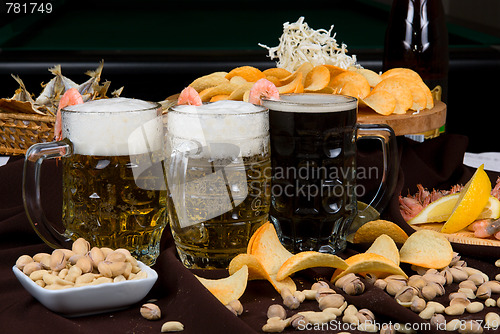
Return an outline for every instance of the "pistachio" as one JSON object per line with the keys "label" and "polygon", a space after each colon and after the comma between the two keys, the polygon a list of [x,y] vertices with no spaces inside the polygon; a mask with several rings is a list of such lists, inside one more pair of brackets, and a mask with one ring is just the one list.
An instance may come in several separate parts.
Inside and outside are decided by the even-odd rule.
{"label": "pistachio", "polygon": [[474,274],[478,274],[482,276],[483,280],[483,282],[489,281],[489,279],[488,275],[487,275],[481,271],[477,269],[470,267],[462,267],[461,269],[466,272],[469,276],[469,277]]}
{"label": "pistachio", "polygon": [[150,320],[157,320],[161,318],[161,311],[159,307],[155,304],[151,303],[147,303],[142,305],[140,309],[140,313],[145,319]]}
{"label": "pistachio", "polygon": [[90,259],[94,268],[96,268],[100,262],[104,260],[105,258],[104,254],[100,248],[96,247],[91,247],[93,248],[89,251],[88,256]]}
{"label": "pistachio", "polygon": [[299,313],[295,313],[290,319],[290,325],[294,328],[296,328],[304,326],[307,322],[304,315],[303,315]]}
{"label": "pistachio", "polygon": [[413,299],[418,293],[417,289],[411,286],[406,286],[396,293],[395,297],[396,301],[402,305],[405,304],[406,306],[410,306]]}
{"label": "pistachio", "polygon": [[489,281],[482,284],[485,285],[489,287],[491,289],[492,293],[500,293],[500,282],[493,280],[494,281]]}
{"label": "pistachio", "polygon": [[320,299],[319,302],[319,306],[320,310],[323,310],[327,308],[338,308],[342,306],[344,304],[345,300],[343,296],[339,294],[331,294],[333,295],[326,296]]}
{"label": "pistachio", "polygon": [[175,321],[170,321],[166,322],[162,325],[161,330],[162,333],[169,332],[175,332],[182,331],[184,330],[184,326],[181,322]]}
{"label": "pistachio", "polygon": [[375,316],[371,310],[364,308],[364,309],[360,309],[356,314],[361,323],[372,322],[374,322],[375,318]]}
{"label": "pistachio", "polygon": [[335,282],[335,286],[338,288],[341,288],[352,281],[357,280],[358,278],[354,273],[350,273],[340,278]]}
{"label": "pistachio", "polygon": [[327,296],[330,295],[336,294],[336,291],[330,288],[321,288],[317,290],[316,291],[315,299],[319,302],[322,298]]}
{"label": "pistachio", "polygon": [[424,299],[417,296],[414,296],[414,297],[411,302],[410,309],[414,312],[419,313],[423,310],[424,310],[426,306],[426,302]]}
{"label": "pistachio", "polygon": [[383,323],[385,324],[382,324],[379,334],[396,334],[396,331],[393,325],[394,324],[389,324]]}
{"label": "pistachio", "polygon": [[456,265],[459,260],[460,262],[461,257],[457,252],[453,252],[453,256],[451,261],[450,262],[449,266],[452,267]]}
{"label": "pistachio", "polygon": [[287,313],[286,315],[286,311],[281,305],[277,304],[272,304],[274,305],[270,305],[267,311],[267,315],[268,319],[271,318],[277,317],[283,320],[286,319]]}
{"label": "pistachio", "polygon": [[467,299],[467,295],[465,293],[461,292],[453,292],[455,293],[450,293],[449,298],[450,301],[456,298],[458,298]]}
{"label": "pistachio", "polygon": [[475,274],[470,275],[468,279],[468,280],[473,282],[477,287],[485,282],[484,276],[478,273],[473,273]]}
{"label": "pistachio", "polygon": [[421,277],[423,279],[428,282],[433,282],[438,283],[442,285],[445,285],[446,283],[446,278],[439,274],[431,273],[427,273]]}
{"label": "pistachio", "polygon": [[450,302],[450,306],[452,305],[459,304],[465,307],[471,303],[471,301],[470,300],[465,298],[457,297],[458,298],[453,298]]}
{"label": "pistachio", "polygon": [[20,270],[22,271],[24,268],[24,267],[26,264],[34,262],[33,258],[31,256],[27,255],[22,255],[17,259],[16,263],[16,267]]}
{"label": "pistachio", "polygon": [[462,288],[466,288],[470,289],[475,292],[477,290],[477,286],[471,279],[470,281],[470,276],[469,279],[461,282],[459,283],[459,287]]}
{"label": "pistachio", "polygon": [[121,251],[115,250],[107,255],[105,258],[106,261],[111,262],[125,262],[127,258],[123,251]]}
{"label": "pistachio", "polygon": [[481,286],[479,286],[476,292],[476,297],[480,299],[486,299],[490,298],[492,294],[492,290],[490,286],[486,284],[483,283]]}
{"label": "pistachio", "polygon": [[41,265],[43,269],[51,270],[50,264],[51,260],[51,256],[50,254],[46,254],[42,256],[39,262]]}
{"label": "pistachio", "polygon": [[300,303],[297,298],[293,296],[293,295],[288,288],[284,288],[281,292],[281,295],[283,299],[283,304],[287,307],[291,309],[297,309],[300,305]]}
{"label": "pistachio", "polygon": [[406,287],[406,282],[395,280],[389,280],[386,287],[386,290],[390,295],[395,296],[397,292],[403,288],[405,285]]}
{"label": "pistachio", "polygon": [[79,254],[75,254],[69,258],[68,261],[71,265],[76,265],[76,263],[81,257],[85,257],[85,255]]}
{"label": "pistachio", "polygon": [[454,279],[453,280],[453,276],[450,271],[449,268],[442,270],[440,274],[444,277],[446,282],[445,284],[448,285],[452,284]]}
{"label": "pistachio", "polygon": [[462,269],[465,267],[453,267],[449,269],[449,270],[453,277],[453,281],[457,283],[467,280],[469,276],[467,272],[464,270]]}
{"label": "pistachio", "polygon": [[114,251],[114,250],[108,247],[102,247],[100,248],[103,253],[104,257],[106,258],[108,254],[109,254]]}
{"label": "pistachio", "polygon": [[75,265],[81,269],[83,273],[88,273],[92,272],[93,268],[92,262],[91,261],[88,257],[84,256],[84,257],[79,258],[75,264]]}
{"label": "pistachio", "polygon": [[358,295],[363,293],[365,289],[365,285],[364,284],[361,280],[357,279],[350,282],[343,286],[343,290],[346,294],[351,295]]}
{"label": "pistachio", "polygon": [[427,285],[422,288],[421,293],[422,297],[426,299],[427,300],[432,300],[437,296],[437,292],[435,288],[434,287],[430,285]]}
{"label": "pistachio", "polygon": [[459,288],[458,292],[461,293],[465,294],[468,299],[474,299],[476,298],[475,294],[473,290],[469,288]]}
{"label": "pistachio", "polygon": [[385,280],[381,279],[377,279],[374,283],[374,286],[383,290],[385,290],[387,285],[387,282]]}
{"label": "pistachio", "polygon": [[477,313],[483,310],[484,308],[484,304],[480,302],[473,302],[466,306],[466,311],[469,313]]}
{"label": "pistachio", "polygon": [[50,257],[50,268],[55,271],[59,271],[66,267],[67,262],[65,257],[65,253],[61,250],[57,249],[52,252],[52,253]]}
{"label": "pistachio", "polygon": [[408,278],[408,286],[411,286],[420,290],[421,289],[427,284],[427,281],[424,279],[419,275],[414,275]]}
{"label": "pistachio", "polygon": [[29,276],[29,275],[35,271],[40,270],[42,269],[42,265],[38,262],[31,262],[26,264],[25,264],[23,268],[23,273]]}
{"label": "pistachio", "polygon": [[319,281],[312,284],[311,289],[312,290],[317,290],[323,288],[330,288],[330,286],[327,282],[323,281]]}
{"label": "pistachio", "polygon": [[126,268],[126,264],[123,262],[117,262],[101,261],[98,265],[98,269],[99,273],[106,277],[115,277],[124,273]]}
{"label": "pistachio", "polygon": [[89,242],[82,238],[79,238],[73,242],[72,247],[72,251],[76,254],[84,255],[88,253],[90,250],[90,246]]}
{"label": "pistachio", "polygon": [[436,313],[431,317],[430,322],[432,326],[439,328],[445,328],[442,326],[445,326],[446,322],[446,321],[445,317],[441,314],[440,313]]}

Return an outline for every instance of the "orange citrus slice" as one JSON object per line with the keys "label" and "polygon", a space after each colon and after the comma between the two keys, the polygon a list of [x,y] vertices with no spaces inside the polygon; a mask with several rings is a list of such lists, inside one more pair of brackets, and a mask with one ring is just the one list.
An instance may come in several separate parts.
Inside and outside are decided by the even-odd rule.
{"label": "orange citrus slice", "polygon": [[460,193],[456,204],[450,216],[442,228],[441,233],[454,233],[466,227],[477,219],[486,205],[488,203],[491,191],[491,182],[488,176],[484,170],[484,165],[481,165],[476,171],[472,177],[465,186]]}

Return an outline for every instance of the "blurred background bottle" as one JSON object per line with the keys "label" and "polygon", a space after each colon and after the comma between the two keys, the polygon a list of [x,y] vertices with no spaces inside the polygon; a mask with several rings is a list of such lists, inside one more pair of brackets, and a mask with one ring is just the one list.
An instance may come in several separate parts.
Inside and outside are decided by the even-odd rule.
{"label": "blurred background bottle", "polygon": [[[383,61],[383,71],[396,67],[406,67],[417,71],[428,86],[432,90],[437,86],[441,86],[441,98],[442,102],[447,102],[449,56],[448,47],[448,34],[444,9],[441,0],[393,0],[389,23],[386,31]],[[438,132],[444,132],[444,125]]]}

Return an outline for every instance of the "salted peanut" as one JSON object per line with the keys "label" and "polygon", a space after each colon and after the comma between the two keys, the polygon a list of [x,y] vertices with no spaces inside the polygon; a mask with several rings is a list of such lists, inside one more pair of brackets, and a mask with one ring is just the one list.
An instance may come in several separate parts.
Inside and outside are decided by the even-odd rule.
{"label": "salted peanut", "polygon": [[495,265],[496,267],[500,267],[500,259],[499,259],[495,261]]}
{"label": "salted peanut", "polygon": [[104,254],[100,248],[96,247],[92,247],[87,256],[89,257],[92,263],[93,267],[97,267],[99,263],[105,259],[105,258]]}
{"label": "salted peanut", "polygon": [[44,288],[48,290],[60,290],[70,288],[72,287],[69,285],[53,284],[49,285],[46,285]]}
{"label": "salted peanut", "polygon": [[469,288],[459,288],[458,292],[465,294],[468,299],[475,299],[476,297],[476,296],[473,290]]}
{"label": "salted peanut", "polygon": [[466,307],[460,304],[454,304],[445,308],[444,312],[448,315],[460,315],[464,314]]}
{"label": "salted peanut", "polygon": [[75,279],[75,284],[85,284],[90,283],[96,278],[94,273],[85,273]]}
{"label": "salted peanut", "polygon": [[385,280],[381,279],[377,279],[374,283],[374,286],[380,289],[385,290],[387,286],[387,282]]}
{"label": "salted peanut", "polygon": [[65,254],[65,258],[67,262],[68,261],[70,257],[74,256],[75,254],[72,250],[61,248],[60,250]]}
{"label": "salted peanut", "polygon": [[42,280],[43,279],[43,275],[48,272],[47,270],[43,269],[39,270],[37,270],[32,272],[29,276],[30,279],[34,281]]}
{"label": "salted peanut", "polygon": [[124,248],[119,248],[115,250],[115,252],[119,252],[123,253],[126,257],[126,258],[130,256],[130,257],[132,256],[129,250],[128,250]]}
{"label": "salted peanut", "polygon": [[76,265],[76,263],[81,257],[85,257],[87,255],[79,254],[75,254],[71,256],[68,260],[68,262],[72,265]]}
{"label": "salted peanut", "polygon": [[43,288],[47,285],[46,284],[43,280],[44,279],[39,279],[41,280],[36,280],[35,283],[39,286]]}
{"label": "salted peanut", "polygon": [[83,272],[82,271],[80,267],[75,266],[71,266],[68,270],[68,272],[65,278],[64,279],[71,282],[75,283],[77,277],[81,276]]}
{"label": "salted peanut", "polygon": [[446,321],[445,316],[439,313],[435,313],[431,318],[430,321],[431,325],[435,326],[433,327],[443,328],[444,325],[445,327]]}
{"label": "salted peanut", "polygon": [[72,250],[75,254],[79,254],[83,255],[87,254],[90,250],[90,243],[84,239],[83,238],[79,238],[73,242],[72,246]]}
{"label": "salted peanut", "polygon": [[57,276],[48,272],[44,274],[42,278],[44,282],[48,285],[54,285],[52,284],[63,285],[69,285],[67,286],[73,285],[73,283],[60,278],[60,277]]}
{"label": "salted peanut", "polygon": [[[484,303],[486,307],[493,307],[497,306],[497,302],[492,298],[487,298],[489,299],[485,300],[485,303]],[[500,323],[499,324],[500,326]]]}
{"label": "salted peanut", "polygon": [[30,275],[35,271],[41,270],[42,269],[42,265],[38,262],[32,262],[25,264],[25,266],[23,268],[23,273],[29,276]]}
{"label": "salted peanut", "polygon": [[145,319],[150,320],[157,320],[161,318],[161,311],[159,307],[155,304],[151,303],[147,303],[142,305],[140,309],[140,313]]}
{"label": "salted peanut", "polygon": [[500,315],[496,312],[490,312],[485,315],[485,327],[488,328],[493,329],[497,329],[499,326],[500,328]]}
{"label": "salted peanut", "polygon": [[326,308],[322,311],[328,313],[332,313],[336,316],[339,317],[347,307],[348,306],[347,302],[344,302],[340,307],[336,308]]}
{"label": "salted peanut", "polygon": [[306,289],[306,290],[301,291],[304,293],[305,297],[305,299],[310,300],[314,300],[316,297],[316,290],[311,289],[309,290]]}
{"label": "salted peanut", "polygon": [[466,311],[469,313],[476,313],[481,312],[484,308],[484,304],[480,302],[473,302],[466,306]]}
{"label": "salted peanut", "polygon": [[493,280],[494,281],[489,281],[482,284],[485,285],[489,287],[491,289],[492,293],[500,293],[500,282]]}
{"label": "salted peanut", "polygon": [[449,298],[450,301],[456,298],[458,298],[467,299],[467,295],[463,292],[453,292],[455,293],[450,293]]}
{"label": "salted peanut", "polygon": [[479,323],[477,321],[473,320],[468,320],[470,321],[463,322],[458,329],[459,334],[476,334],[483,333],[483,329]]}
{"label": "salted peanut", "polygon": [[435,312],[438,313],[443,313],[445,309],[445,306],[439,303],[434,301],[431,301],[427,303],[428,308],[429,307],[433,307]]}
{"label": "salted peanut", "polygon": [[290,290],[288,288],[284,288],[281,292],[281,295],[283,299],[283,304],[287,307],[291,309],[297,309],[300,305],[300,303],[296,297],[294,297]]}
{"label": "salted peanut", "polygon": [[469,276],[469,277],[474,274],[478,274],[482,276],[483,280],[483,282],[489,281],[489,279],[488,275],[477,269],[470,267],[463,267],[462,270],[466,272]]}
{"label": "salted peanut", "polygon": [[500,274],[497,274],[495,277],[496,282],[497,281],[500,281]]}
{"label": "salted peanut", "polygon": [[43,252],[39,253],[38,253],[33,256],[33,261],[37,262],[41,262],[42,258],[46,256],[50,256],[50,254]]}
{"label": "salted peanut", "polygon": [[[281,332],[287,327],[288,323],[289,322],[278,317],[274,317],[268,319],[266,324],[262,327],[262,331],[265,332]],[[163,326],[162,328],[162,333],[163,331]]]}
{"label": "salted peanut", "polygon": [[132,273],[132,269],[133,267],[131,263],[129,262],[125,262],[125,269],[122,275],[126,278],[128,279],[129,275]]}
{"label": "salted peanut", "polygon": [[463,306],[461,307],[465,307],[471,303],[472,302],[468,299],[464,298],[457,297],[459,298],[455,298],[450,301],[450,306],[457,304],[459,304]]}
{"label": "salted peanut", "polygon": [[396,329],[395,329],[393,324],[389,324],[384,323],[381,327],[380,332],[379,334],[397,334]]}
{"label": "salted peanut", "polygon": [[147,278],[147,274],[146,272],[141,270],[142,271],[140,271],[135,275],[133,279],[135,280]]}
{"label": "salted peanut", "polygon": [[51,270],[50,263],[51,265],[51,255],[49,254],[45,254],[47,255],[42,256],[39,262],[41,265],[43,269]]}
{"label": "salted peanut", "polygon": [[300,303],[304,302],[305,298],[305,294],[301,291],[297,290],[293,292],[293,295]]}
{"label": "salted peanut", "polygon": [[[241,315],[242,314],[244,310],[243,306],[240,301],[236,299],[231,301],[226,305],[225,305],[227,309],[229,309],[231,312],[237,316]],[[286,316],[285,317],[286,319]]]}
{"label": "salted peanut", "polygon": [[378,328],[376,324],[371,322],[361,322],[358,326],[358,328],[357,328],[359,331],[375,333],[376,332],[378,332]]}
{"label": "salted peanut", "polygon": [[114,284],[115,283],[124,281],[128,280],[124,277],[126,276],[120,275],[119,275],[117,276],[113,279]]}
{"label": "salted peanut", "polygon": [[98,277],[90,284],[95,285],[97,285],[105,283],[113,283],[113,279],[112,278],[104,277]]}
{"label": "salted peanut", "polygon": [[68,268],[64,268],[58,273],[58,277],[62,278],[60,279],[65,279],[66,275],[67,276],[69,270]]}
{"label": "salted peanut", "polygon": [[34,262],[33,258],[31,256],[27,255],[22,255],[17,259],[16,263],[16,267],[20,270],[22,271],[23,270],[25,265],[29,263]]}
{"label": "salted peanut", "polygon": [[429,320],[433,316],[435,312],[435,308],[432,306],[426,306],[426,308],[419,313],[419,317],[425,320]]}
{"label": "salted peanut", "polygon": [[454,331],[459,329],[461,325],[462,322],[458,319],[452,319],[452,320],[447,322],[446,325],[446,331]]}
{"label": "salted peanut", "polygon": [[100,248],[105,258],[106,256],[107,258],[107,255],[114,251],[114,250],[108,247],[102,247]]}

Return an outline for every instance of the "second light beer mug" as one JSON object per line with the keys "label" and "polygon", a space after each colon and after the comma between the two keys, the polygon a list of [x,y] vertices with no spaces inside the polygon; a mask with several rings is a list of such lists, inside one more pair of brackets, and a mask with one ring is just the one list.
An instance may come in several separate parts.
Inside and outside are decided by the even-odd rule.
{"label": "second light beer mug", "polygon": [[[27,151],[25,163],[23,192],[26,210],[29,218],[38,234],[52,247],[61,247],[79,237],[83,237],[90,242],[92,246],[128,249],[136,258],[149,265],[154,263],[159,253],[160,238],[166,225],[166,185],[163,160],[164,155],[163,126],[161,111],[158,104],[139,100],[123,98],[113,98],[93,101],[82,104],[67,107],[62,110],[62,126],[63,140],[56,142],[35,144]],[[52,222],[47,221],[40,204],[40,166],[44,159],[62,157],[63,191],[62,221],[64,229],[60,232]]]}
{"label": "second light beer mug", "polygon": [[226,268],[233,257],[240,253],[245,253],[248,242],[254,231],[268,219],[270,178],[270,157],[268,115],[267,109],[244,102],[234,101],[220,101],[199,106],[183,105],[174,107],[167,113],[167,154],[170,158],[167,176],[169,193],[168,204],[170,223],[177,250],[184,265],[190,268]]}

